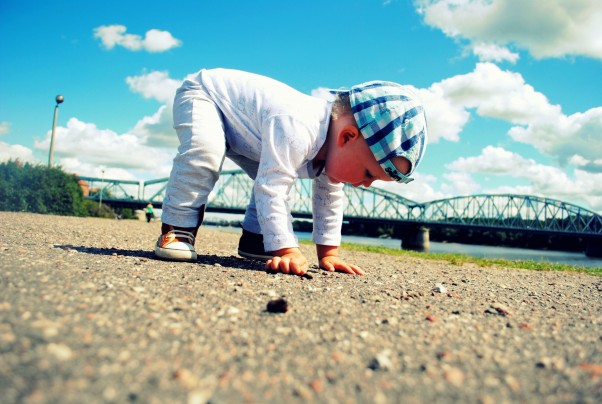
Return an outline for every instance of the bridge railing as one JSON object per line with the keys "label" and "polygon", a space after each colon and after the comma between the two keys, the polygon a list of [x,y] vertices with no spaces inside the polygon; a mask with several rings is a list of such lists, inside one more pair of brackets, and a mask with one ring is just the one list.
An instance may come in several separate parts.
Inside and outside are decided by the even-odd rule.
{"label": "bridge railing", "polygon": [[[378,189],[355,188],[351,186],[345,186],[344,191],[347,201],[344,212],[345,216],[356,218],[405,221],[411,220],[420,215],[420,204],[393,193]],[[253,180],[239,171],[231,171],[222,173],[209,200],[209,206],[218,208],[237,207],[244,210],[249,201],[253,186]],[[312,211],[312,181],[305,179],[295,181],[289,197],[289,206],[293,215],[310,216]]]}
{"label": "bridge railing", "polygon": [[[602,236],[602,218],[599,214],[570,203],[542,197],[523,195],[476,195],[457,197],[421,203],[413,201],[396,194],[379,189],[345,186],[346,203],[344,213],[348,219],[382,220],[394,222],[409,222],[426,225],[444,225],[532,231]],[[161,204],[167,183],[167,178],[143,182],[79,177],[90,183],[90,188],[98,190],[102,189],[107,202],[112,199],[129,199],[133,202],[143,203],[152,202],[157,206]],[[240,170],[223,171],[208,202],[210,207],[233,211],[244,211],[248,203],[253,187],[253,181]],[[297,180],[288,201],[293,215],[310,216],[312,209],[312,180]]]}
{"label": "bridge railing", "polygon": [[141,190],[143,181],[124,180],[108,179],[82,176],[78,176],[78,179],[87,182],[91,199],[100,199],[100,195],[102,194],[102,198],[108,200],[113,199],[134,200],[141,199]]}
{"label": "bridge railing", "polygon": [[580,234],[602,235],[602,216],[576,205],[548,198],[522,195],[473,195],[439,200],[424,203],[424,221],[428,223],[460,226],[483,227],[506,229],[518,229],[522,230]]}

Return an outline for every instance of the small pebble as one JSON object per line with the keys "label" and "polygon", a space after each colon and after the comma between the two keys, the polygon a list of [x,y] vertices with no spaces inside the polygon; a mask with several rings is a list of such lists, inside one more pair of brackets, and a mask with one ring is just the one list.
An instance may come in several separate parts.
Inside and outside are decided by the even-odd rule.
{"label": "small pebble", "polygon": [[435,292],[443,294],[447,293],[447,289],[443,284],[439,283],[436,283],[433,289],[434,293]]}
{"label": "small pebble", "polygon": [[387,348],[379,353],[374,357],[370,363],[369,368],[373,370],[390,370],[392,367],[392,363],[390,357],[391,353]]}
{"label": "small pebble", "polygon": [[58,344],[52,343],[47,346],[47,352],[52,355],[57,359],[61,361],[65,361],[69,360],[73,357],[73,353],[71,349],[67,346],[63,344]]}
{"label": "small pebble", "polygon": [[490,307],[497,311],[498,314],[505,316],[511,316],[512,314],[512,312],[505,306],[501,304],[497,303],[493,303]]}
{"label": "small pebble", "polygon": [[444,372],[444,377],[447,381],[455,386],[460,387],[462,386],[465,378],[464,374],[460,369],[452,367],[453,368],[450,368]]}
{"label": "small pebble", "polygon": [[267,304],[267,311],[271,313],[286,313],[288,310],[288,303],[285,299],[281,298],[280,298],[269,301]]}
{"label": "small pebble", "polygon": [[324,384],[322,380],[320,379],[315,379],[311,381],[310,381],[309,385],[312,390],[317,394],[321,394],[324,390]]}

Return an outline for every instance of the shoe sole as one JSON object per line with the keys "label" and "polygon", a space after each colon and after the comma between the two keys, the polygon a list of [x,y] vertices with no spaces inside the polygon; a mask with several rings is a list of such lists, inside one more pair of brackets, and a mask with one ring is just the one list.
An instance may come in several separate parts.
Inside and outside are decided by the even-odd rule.
{"label": "shoe sole", "polygon": [[243,251],[239,249],[238,250],[238,255],[244,258],[250,259],[263,260],[267,260],[273,258],[273,255],[268,255],[254,254]]}
{"label": "shoe sole", "polygon": [[176,250],[163,248],[156,246],[155,249],[155,256],[166,260],[173,261],[180,261],[193,262],[197,260],[197,253],[195,252],[180,250]]}

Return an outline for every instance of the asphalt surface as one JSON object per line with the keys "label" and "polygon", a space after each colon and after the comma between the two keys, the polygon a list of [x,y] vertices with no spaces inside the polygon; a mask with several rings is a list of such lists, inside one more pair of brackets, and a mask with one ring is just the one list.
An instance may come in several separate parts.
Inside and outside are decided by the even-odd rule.
{"label": "asphalt surface", "polygon": [[[584,274],[514,270],[359,252],[343,251],[342,256],[366,270],[366,277],[324,272],[314,267],[307,277],[265,273],[262,264],[237,257],[237,234],[202,229],[196,247],[201,253],[196,263],[175,263],[153,259],[152,248],[161,227],[159,222],[124,221],[0,212],[0,403],[180,402],[184,403],[279,402],[565,402],[602,403],[602,278]],[[303,246],[311,262],[317,263],[312,246]],[[284,301],[269,307],[286,312],[268,312],[268,303],[281,297]]]}

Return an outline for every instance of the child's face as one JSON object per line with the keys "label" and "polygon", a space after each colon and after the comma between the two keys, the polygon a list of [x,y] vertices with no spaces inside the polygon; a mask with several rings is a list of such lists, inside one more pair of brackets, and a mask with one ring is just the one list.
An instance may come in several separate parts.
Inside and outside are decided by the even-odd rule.
{"label": "child's face", "polygon": [[378,163],[362,135],[357,132],[350,131],[346,133],[340,133],[335,145],[331,146],[328,151],[328,155],[326,161],[325,172],[331,181],[336,182],[346,183],[356,187],[360,186],[369,187],[374,180],[392,181],[382,168]]}

